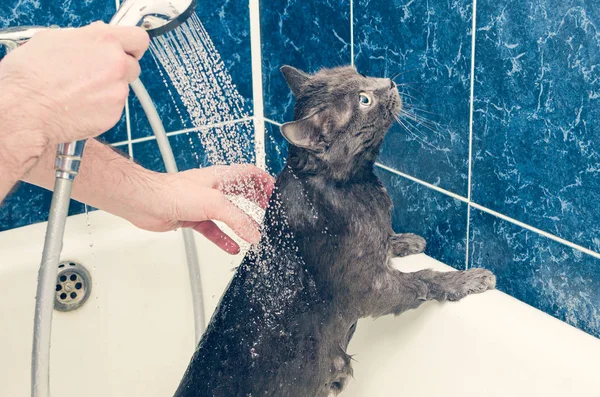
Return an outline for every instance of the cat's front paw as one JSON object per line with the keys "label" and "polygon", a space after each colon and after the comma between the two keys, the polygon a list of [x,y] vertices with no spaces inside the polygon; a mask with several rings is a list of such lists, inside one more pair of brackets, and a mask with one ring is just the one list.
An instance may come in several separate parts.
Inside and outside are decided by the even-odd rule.
{"label": "cat's front paw", "polygon": [[453,301],[457,301],[471,294],[481,293],[491,289],[494,289],[496,285],[496,278],[493,273],[486,269],[479,268],[475,268],[461,272],[461,276],[458,285],[455,286],[454,291],[448,293],[448,300]]}
{"label": "cat's front paw", "polygon": [[426,246],[426,242],[424,238],[415,234],[409,233],[405,233],[403,234],[397,234],[391,237],[392,254],[396,257],[401,257],[415,254],[424,253]]}

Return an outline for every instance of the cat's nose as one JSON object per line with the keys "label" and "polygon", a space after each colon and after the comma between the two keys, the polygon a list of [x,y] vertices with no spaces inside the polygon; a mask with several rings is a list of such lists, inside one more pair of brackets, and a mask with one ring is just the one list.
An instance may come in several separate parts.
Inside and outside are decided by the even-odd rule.
{"label": "cat's nose", "polygon": [[396,84],[391,78],[390,80],[390,89],[392,89],[396,88]]}

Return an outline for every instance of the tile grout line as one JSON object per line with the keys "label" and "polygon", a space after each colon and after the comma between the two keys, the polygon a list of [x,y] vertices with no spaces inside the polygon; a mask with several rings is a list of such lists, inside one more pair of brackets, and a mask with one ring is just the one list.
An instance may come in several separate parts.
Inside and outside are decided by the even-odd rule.
{"label": "tile grout line", "polygon": [[375,163],[376,166],[387,171],[439,192],[455,199],[459,200],[476,209],[508,222],[562,244],[582,252],[596,258],[600,258],[600,253],[584,247],[547,232],[495,211],[476,203],[467,201],[468,199],[459,195],[438,187],[429,183],[381,164],[379,163]]}
{"label": "tile grout line", "polygon": [[[250,116],[244,118],[232,120],[216,123],[204,125],[204,126],[170,132],[166,134],[169,137],[183,134],[193,132],[199,132],[203,130],[241,123],[254,120],[254,116]],[[121,146],[143,142],[152,140],[156,139],[154,135],[143,137],[109,144],[112,146]]]}
{"label": "tile grout line", "polygon": [[[123,142],[128,146],[128,153],[130,158],[133,159],[133,151],[132,136],[130,116],[129,102],[129,98],[126,99],[124,108],[125,114],[126,130],[127,136],[127,140]],[[121,0],[115,0],[115,5],[116,7],[115,12],[119,10],[121,4]],[[115,143],[111,146],[117,146]]]}
{"label": "tile grout line", "polygon": [[354,20],[353,16],[354,12],[353,4],[354,0],[350,0],[350,44],[351,64],[353,66],[355,66],[354,55]]}
{"label": "tile grout line", "polygon": [[600,253],[571,242],[562,238],[532,226],[524,223],[515,219],[502,214],[483,206],[473,202],[470,203],[472,207],[487,213],[501,219],[514,224],[523,228],[530,231],[534,232],[547,238],[582,252],[596,258],[600,259]]}
{"label": "tile grout line", "polygon": [[249,6],[250,14],[251,65],[252,73],[252,77],[254,116],[254,139],[256,166],[264,170],[266,169],[265,127],[264,122],[264,103],[263,92],[262,69],[262,50],[261,37],[260,14],[260,0],[250,0]]}
{"label": "tile grout line", "polygon": [[469,269],[470,251],[470,224],[472,190],[472,167],[473,159],[472,155],[473,141],[473,126],[474,104],[474,94],[475,72],[476,23],[477,21],[476,15],[477,9],[477,0],[473,0],[472,18],[471,61],[470,90],[470,104],[469,127],[469,138],[468,161],[468,186],[467,197],[468,201],[467,212],[466,242],[465,263],[465,269]]}
{"label": "tile grout line", "polygon": [[238,119],[230,120],[209,124],[198,127],[190,128],[176,131],[167,133],[167,136],[171,136],[178,135],[185,133],[194,132],[199,132],[208,129],[221,127],[249,121],[253,121],[255,117],[253,116],[248,116]]}
{"label": "tile grout line", "polygon": [[127,144],[130,158],[133,159],[133,149],[132,134],[130,117],[129,102],[129,98],[125,103],[126,126],[127,132]]}
{"label": "tile grout line", "polygon": [[276,125],[280,127],[282,126],[282,123],[279,123],[265,117],[264,120],[266,122]]}
{"label": "tile grout line", "polygon": [[460,201],[468,204],[468,199],[455,193],[449,191],[409,175],[384,165],[376,161],[375,165],[380,168],[396,174],[414,182],[451,197]]}

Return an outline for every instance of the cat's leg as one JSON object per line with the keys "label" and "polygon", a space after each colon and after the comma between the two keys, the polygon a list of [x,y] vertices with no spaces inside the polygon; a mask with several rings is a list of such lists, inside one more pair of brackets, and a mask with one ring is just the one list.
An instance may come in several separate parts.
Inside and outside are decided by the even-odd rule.
{"label": "cat's leg", "polygon": [[392,254],[392,256],[397,257],[402,257],[410,255],[417,254],[424,252],[426,247],[426,242],[424,238],[415,234],[409,233],[405,233],[401,234],[396,234],[392,235],[390,239]]}
{"label": "cat's leg", "polygon": [[428,300],[447,301],[457,301],[470,294],[479,293],[495,288],[496,278],[491,272],[485,269],[476,268],[464,271],[440,272],[429,270],[425,270],[413,273],[403,273],[394,269],[381,274],[375,278],[369,299],[364,302],[368,305],[366,309],[367,315],[375,317],[388,314],[393,314],[397,315],[403,312],[417,307],[422,303]]}

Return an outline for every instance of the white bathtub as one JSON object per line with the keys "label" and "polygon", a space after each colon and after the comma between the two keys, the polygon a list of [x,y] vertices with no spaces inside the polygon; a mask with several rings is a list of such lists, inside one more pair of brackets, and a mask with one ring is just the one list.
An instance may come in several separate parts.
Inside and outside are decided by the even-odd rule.
{"label": "white bathtub", "polygon": [[[600,341],[495,290],[484,294],[470,297],[459,303],[429,303],[400,317],[361,321],[348,351],[355,356],[355,376],[342,396],[473,397],[579,397],[600,395]],[[87,226],[86,215],[70,217],[62,258],[85,264],[93,277],[93,290],[90,299],[78,310],[68,313],[55,312],[52,336],[51,389],[55,397],[145,396],[172,396],[194,348],[192,309],[183,245],[178,233],[157,234],[141,231],[121,220],[102,212],[94,212],[89,215],[91,226]],[[0,397],[29,396],[31,345],[35,286],[45,226],[40,224],[0,233]],[[198,238],[207,314],[213,311],[241,256],[231,257]],[[429,267],[445,270],[451,269],[423,254],[397,261],[400,270],[413,270]]]}

